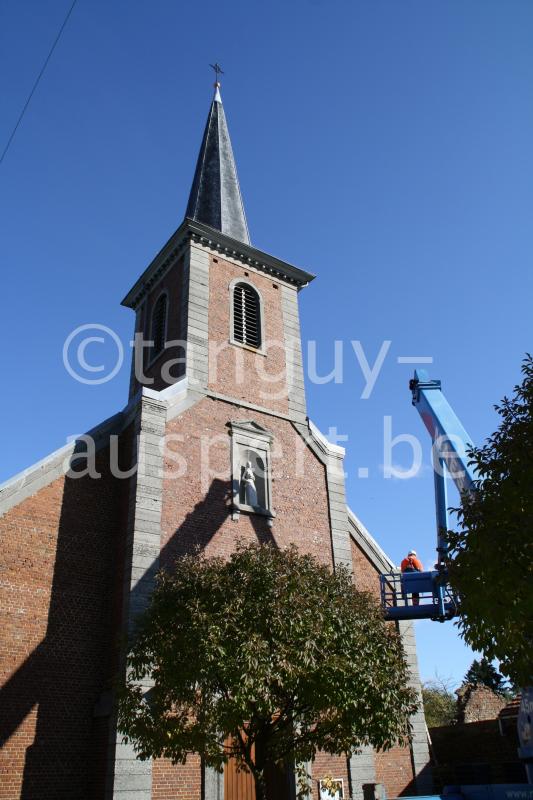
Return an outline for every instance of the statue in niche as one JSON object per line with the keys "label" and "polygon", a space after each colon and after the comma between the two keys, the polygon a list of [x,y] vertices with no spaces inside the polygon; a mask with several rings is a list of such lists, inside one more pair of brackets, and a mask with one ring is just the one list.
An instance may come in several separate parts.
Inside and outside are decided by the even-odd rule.
{"label": "statue in niche", "polygon": [[247,461],[242,476],[242,484],[244,492],[244,499],[246,504],[255,508],[258,504],[257,492],[255,480],[255,474],[254,474],[251,461]]}

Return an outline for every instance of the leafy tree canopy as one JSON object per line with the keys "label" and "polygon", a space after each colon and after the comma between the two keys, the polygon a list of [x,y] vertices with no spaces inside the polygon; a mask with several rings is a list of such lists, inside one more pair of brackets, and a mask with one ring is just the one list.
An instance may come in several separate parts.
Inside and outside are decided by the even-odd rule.
{"label": "leafy tree canopy", "polygon": [[484,685],[491,689],[498,694],[505,695],[507,690],[506,680],[497,670],[491,662],[487,658],[483,657],[479,661],[475,659],[465,675],[464,682],[476,685]]}
{"label": "leafy tree canopy", "polygon": [[[219,769],[230,756],[253,774],[258,800],[265,797],[266,774],[269,766],[306,762],[320,749],[330,753],[351,753],[364,743],[383,750],[406,740],[410,732],[409,716],[416,710],[416,694],[408,684],[408,672],[398,635],[385,621],[371,594],[356,591],[347,570],[331,570],[293,548],[280,551],[271,546],[240,546],[228,561],[194,555],[179,559],[172,574],[161,573],[149,607],[142,617],[128,657],[127,678],[120,697],[119,724],[141,758],[164,757],[182,763],[190,751],[201,754],[207,764]],[[146,686],[154,683],[146,697]]]}
{"label": "leafy tree canopy", "polygon": [[460,598],[459,628],[466,642],[490,660],[499,659],[501,671],[517,685],[527,686],[533,684],[533,594],[531,590],[533,570],[533,360],[529,354],[522,365],[523,383],[515,387],[513,397],[504,399],[496,409],[501,418],[500,426],[483,447],[471,450],[471,460],[479,474],[475,492],[463,495],[458,513],[460,530],[449,534],[451,548],[450,581]]}
{"label": "leafy tree canopy", "polygon": [[422,689],[422,694],[426,721],[428,728],[451,725],[455,720],[457,712],[457,699],[448,682],[438,677],[434,680],[425,682]]}

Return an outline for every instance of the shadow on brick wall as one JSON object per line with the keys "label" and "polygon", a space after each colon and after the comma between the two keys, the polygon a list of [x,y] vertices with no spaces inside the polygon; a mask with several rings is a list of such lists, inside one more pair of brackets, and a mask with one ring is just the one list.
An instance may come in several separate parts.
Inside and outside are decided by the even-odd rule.
{"label": "shadow on brick wall", "polygon": [[[55,558],[46,635],[0,691],[0,744],[5,745],[36,707],[36,726],[33,741],[26,749],[20,796],[21,800],[61,800],[74,797],[85,800],[102,800],[105,792],[111,704],[102,709],[102,693],[109,693],[120,658],[123,568],[127,555],[125,551],[129,482],[107,476],[97,480],[89,478],[65,479],[55,553],[50,553]],[[180,555],[205,548],[229,515],[230,482],[214,480],[206,496],[188,515],[160,553],[160,564],[166,568]],[[258,542],[276,544],[263,517],[250,516]],[[104,474],[109,455],[105,450],[97,459],[97,469]]]}
{"label": "shadow on brick wall", "polygon": [[[194,509],[186,516],[183,522],[174,532],[161,552],[160,561],[162,567],[168,568],[176,558],[190,553],[204,550],[230,515],[232,495],[231,482],[215,478],[210,485],[209,489],[203,500],[195,505]],[[250,520],[256,536],[259,543],[277,546],[270,527],[268,526],[266,517],[254,514],[248,515],[242,514],[241,521],[247,517]],[[239,522],[235,522],[235,534],[239,533]]]}
{"label": "shadow on brick wall", "polygon": [[[121,514],[124,508],[123,487],[116,479],[105,477],[99,480],[84,477],[77,479],[65,478],[55,552],[46,547],[51,537],[43,530],[43,547],[37,558],[55,558],[45,637],[0,691],[0,741],[5,745],[34,707],[36,711],[35,735],[26,750],[20,795],[23,800],[36,800],[96,797],[98,751],[108,731],[94,715],[95,702],[110,678],[113,662],[113,621],[117,615],[115,587],[120,548]],[[102,452],[97,459],[97,469],[103,471],[109,462],[107,452]],[[39,528],[39,520],[33,520],[34,527]]]}

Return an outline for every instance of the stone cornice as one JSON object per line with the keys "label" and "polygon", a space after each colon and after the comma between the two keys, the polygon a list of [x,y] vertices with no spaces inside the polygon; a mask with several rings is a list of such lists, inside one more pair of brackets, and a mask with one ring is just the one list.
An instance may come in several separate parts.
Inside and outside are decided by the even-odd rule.
{"label": "stone cornice", "polygon": [[180,236],[182,225],[180,227],[153,260],[125,297],[121,302],[122,305],[136,310],[154,286],[163,276],[185,251],[185,247],[188,240]]}
{"label": "stone cornice", "polygon": [[222,257],[226,256],[256,270],[264,272],[284,281],[298,289],[305,287],[316,276],[264,252],[236,240],[202,223],[186,218],[148,267],[122,301],[122,305],[136,309],[153,286],[181,255],[187,242],[192,241],[217,253]]}

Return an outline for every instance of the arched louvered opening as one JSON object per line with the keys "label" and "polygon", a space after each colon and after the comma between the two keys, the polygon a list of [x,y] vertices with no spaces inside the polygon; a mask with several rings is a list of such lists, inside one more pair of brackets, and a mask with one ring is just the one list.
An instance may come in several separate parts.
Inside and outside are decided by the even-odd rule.
{"label": "arched louvered opening", "polygon": [[233,337],[235,341],[240,342],[254,348],[259,349],[261,346],[261,318],[260,299],[258,293],[249,285],[245,283],[237,283],[233,290]]}
{"label": "arched louvered opening", "polygon": [[161,294],[154,307],[152,314],[151,339],[153,343],[151,353],[152,360],[163,351],[165,345],[166,331],[167,303],[167,294]]}

